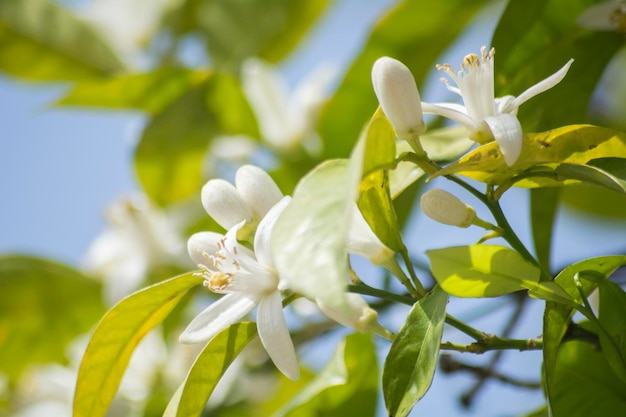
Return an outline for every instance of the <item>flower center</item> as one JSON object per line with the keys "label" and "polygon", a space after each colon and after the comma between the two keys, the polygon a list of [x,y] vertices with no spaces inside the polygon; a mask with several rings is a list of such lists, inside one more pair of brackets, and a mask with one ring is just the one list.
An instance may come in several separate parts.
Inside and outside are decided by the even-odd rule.
{"label": "flower center", "polygon": [[614,9],[609,18],[609,22],[616,27],[617,31],[626,32],[626,5],[620,5]]}
{"label": "flower center", "polygon": [[222,291],[230,285],[232,278],[232,274],[219,271],[215,271],[211,273],[211,274],[205,282],[204,285],[210,289],[211,291],[216,292]]}

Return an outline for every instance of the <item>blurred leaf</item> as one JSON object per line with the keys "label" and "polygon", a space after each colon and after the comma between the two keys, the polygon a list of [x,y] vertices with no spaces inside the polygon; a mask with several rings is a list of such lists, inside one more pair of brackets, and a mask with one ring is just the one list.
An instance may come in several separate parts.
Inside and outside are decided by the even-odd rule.
{"label": "blurred leaf", "polygon": [[121,72],[125,69],[121,61],[88,24],[79,20],[70,12],[54,2],[45,0],[0,1],[0,69],[15,76],[28,79],[47,81],[75,81]]}
{"label": "blurred leaf", "polygon": [[626,219],[626,196],[600,187],[580,184],[575,186],[563,188],[561,194],[561,200],[563,204],[578,211],[584,212],[588,214],[605,217],[613,219]]}
{"label": "blurred leaf", "polygon": [[307,31],[325,9],[330,0],[310,1],[280,0],[188,0],[181,3],[181,7],[168,17],[169,24],[179,33],[185,33],[198,29],[201,34],[206,37],[206,44],[212,60],[218,68],[236,72],[244,58],[256,56],[272,62],[278,62],[290,53],[299,43]]}
{"label": "blurred leaf", "polygon": [[278,272],[294,291],[314,299],[319,297],[339,309],[343,308],[348,274],[347,257],[345,246],[349,218],[356,195],[359,176],[351,174],[348,160],[330,160],[321,164],[301,180],[296,188],[291,202],[280,216],[273,230],[271,243]]}
{"label": "blurred leaf", "polygon": [[207,81],[189,90],[152,118],[145,130],[136,152],[136,168],[139,179],[146,193],[156,202],[164,206],[197,195],[205,179],[202,170],[208,145],[216,135],[241,133],[257,137],[256,122],[239,86],[234,78],[217,74],[213,74]]}
{"label": "blurred leaf", "polygon": [[[475,14],[487,2],[483,0],[452,0],[446,1],[404,0],[377,23],[363,50],[350,68],[336,94],[324,109],[320,123],[320,131],[324,145],[324,157],[346,157],[355,143],[363,126],[377,106],[376,100],[371,83],[371,68],[376,59],[382,56],[391,56],[401,61],[411,69],[419,86],[434,66],[435,61],[452,42]],[[350,110],[350,118],[345,117],[346,108]]]}
{"label": "blurred leaf", "polygon": [[400,417],[405,417],[429,389],[435,372],[446,313],[448,295],[437,286],[430,293],[415,303],[393,342],[385,362],[382,379],[385,402],[389,416]]}
{"label": "blurred leaf", "polygon": [[362,134],[360,139],[362,143],[353,154],[352,158],[361,159],[363,177],[360,184],[358,206],[365,219],[379,239],[388,247],[396,252],[401,251],[404,247],[390,193],[388,170],[395,160],[395,136],[393,127],[379,110],[373,117]]}
{"label": "blurred leaf", "polygon": [[[209,342],[194,362],[185,380],[182,390],[175,393],[173,402],[167,407],[171,414],[164,413],[164,417],[187,417],[200,416],[212,392],[232,362],[249,342],[257,335],[255,323],[245,322],[232,325],[224,329],[213,338]],[[176,412],[174,406],[178,403]]]}
{"label": "blurred leaf", "polygon": [[0,373],[4,374],[13,382],[17,381],[22,371],[32,364],[54,362],[65,363],[68,343],[91,328],[104,311],[100,291],[100,284],[87,277],[80,272],[64,265],[44,259],[24,256],[2,256],[0,260]]}
{"label": "blurred leaf", "polygon": [[554,170],[560,181],[561,179],[573,179],[582,181],[587,184],[593,184],[622,194],[626,194],[626,172],[624,172],[624,166],[626,166],[626,158],[600,158],[602,159],[590,161],[590,164],[603,159],[614,160],[618,161],[618,173],[619,177],[597,167],[589,165],[561,164]]}
{"label": "blurred leaf", "polygon": [[150,73],[126,75],[102,80],[90,80],[81,82],[72,87],[68,93],[54,104],[66,106],[99,107],[121,109],[132,109],[141,110],[154,115],[163,110],[166,106],[189,90],[206,80],[209,75],[205,72],[179,68],[162,68]]}
{"label": "blurred leaf", "polygon": [[500,246],[478,244],[476,245],[453,247],[427,251],[433,275],[443,290],[452,295],[459,297],[494,297],[525,289],[536,289],[540,276],[540,272],[538,268],[527,261],[519,254],[508,248]]}
{"label": "blurred leaf", "polygon": [[[575,310],[569,306],[548,301],[544,310],[543,337],[544,344],[543,349],[544,374],[547,397],[551,401],[553,397],[552,392],[552,383],[558,350],[569,325],[572,316]],[[626,264],[626,256],[606,256],[585,260],[572,264],[559,273],[554,281],[577,302],[582,301],[579,291],[574,280],[575,275],[582,271],[594,271],[608,277],[619,267]],[[595,287],[590,281],[582,280],[584,294],[589,294]]]}
{"label": "blurred leaf", "polygon": [[539,263],[545,271],[551,271],[550,260],[551,248],[554,222],[559,203],[560,188],[538,188],[530,190],[530,213],[533,242]]}
{"label": "blurred leaf", "polygon": [[551,406],[554,416],[580,417],[599,416],[621,416],[626,408],[626,383],[618,378],[611,370],[602,352],[595,350],[591,344],[575,341],[571,341],[564,344],[560,349],[556,365],[552,387],[553,396]]}
{"label": "blurred leaf", "polygon": [[[523,174],[522,179],[514,184],[518,186],[529,188],[562,185],[563,181],[559,181],[558,174],[553,172],[559,163],[577,164],[581,165],[600,158],[626,158],[626,133],[611,129],[588,125],[573,125],[563,127],[546,132],[526,134],[524,140],[520,157],[514,165],[509,168],[503,161],[496,142],[492,142],[482,146],[470,152],[454,163],[439,171],[436,175],[460,174],[482,182],[499,185],[507,181],[512,180],[518,175]],[[534,169],[535,174],[529,173],[529,169]]]}
{"label": "blurred leaf", "polygon": [[192,274],[188,273],[146,288],[122,300],[103,317],[95,330],[85,353],[79,370],[74,400],[73,417],[95,417],[104,416],[117,390],[125,369],[136,346],[146,334],[163,320],[191,288],[201,283],[203,279]]}
{"label": "blurred leaf", "polygon": [[597,0],[511,0],[508,4],[494,33],[492,45],[497,51],[495,78],[498,96],[509,94],[518,95],[533,85],[555,72],[571,58],[575,60],[566,77],[559,85],[541,94],[520,107],[519,116],[525,131],[546,130],[569,124],[588,121],[587,110],[592,93],[605,68],[612,57],[624,44],[624,37],[617,33],[588,31],[577,24],[576,19],[582,11],[594,4]]}
{"label": "blurred leaf", "polygon": [[371,335],[355,333],[346,337],[339,346],[332,359],[312,382],[301,391],[277,416],[284,417],[344,416],[353,415],[361,417],[374,417],[376,410],[378,382],[377,359]]}

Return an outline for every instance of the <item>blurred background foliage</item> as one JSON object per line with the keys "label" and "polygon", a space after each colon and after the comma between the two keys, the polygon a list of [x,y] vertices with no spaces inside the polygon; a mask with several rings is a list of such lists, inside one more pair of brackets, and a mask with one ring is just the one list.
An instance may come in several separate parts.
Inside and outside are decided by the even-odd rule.
{"label": "blurred background foliage", "polygon": [[[71,351],[78,337],[87,333],[107,309],[124,295],[106,288],[125,281],[126,294],[148,284],[193,269],[184,252],[184,238],[194,231],[220,229],[198,208],[199,189],[211,177],[231,177],[237,166],[251,161],[270,171],[285,194],[291,193],[299,178],[324,159],[347,157],[377,106],[370,79],[371,64],[382,55],[392,56],[409,66],[422,90],[432,95],[433,66],[483,26],[493,31],[492,45],[496,48],[496,95],[518,94],[561,67],[570,57],[576,60],[565,80],[558,86],[522,106],[519,117],[526,131],[542,131],[573,123],[596,123],[619,129],[625,129],[626,91],[624,27],[607,22],[604,27],[585,25],[579,18],[596,0],[453,0],[442,2],[422,0],[392,1],[371,27],[350,65],[313,78],[297,94],[281,80],[280,65],[299,50],[315,27],[341,0],[99,0],[80,2],[57,2],[50,0],[0,0],[0,71],[19,81],[64,85],[64,93],[52,105],[62,108],[141,112],[147,119],[134,153],[134,167],[144,198],[123,203],[99,242],[99,252],[85,255],[92,261],[83,271],[47,259],[11,254],[0,257],[0,371],[6,381],[0,387],[0,414],[27,416],[39,402],[58,405],[72,393],[71,377],[65,392],[35,392],[43,365],[56,364],[72,370],[78,365]],[[189,295],[170,318],[151,351],[168,351],[145,366],[152,372],[137,372],[145,389],[124,388],[109,415],[160,415],[182,371],[169,368],[189,364],[189,354],[171,346],[195,299]],[[336,353],[347,357],[341,390],[321,381],[317,394],[289,406],[277,415],[306,416],[326,411],[335,415],[352,403],[360,415],[374,415],[376,407],[358,407],[375,396],[371,374],[360,376],[356,360],[372,361],[373,345],[351,335]],[[248,382],[213,404],[213,416],[262,415],[281,409],[312,375],[295,384],[272,378],[273,395],[263,397],[262,382],[270,378],[253,348],[246,360]],[[563,203],[592,217],[624,227],[626,197],[598,188],[576,186],[541,200],[555,208]],[[402,221],[408,221],[422,183],[418,182],[394,203]],[[536,211],[534,229],[550,228],[554,219]],[[291,125],[289,136],[275,137],[275,126]],[[571,348],[571,357],[594,355]],[[337,371],[331,363],[325,371],[330,379]],[[431,128],[441,124],[441,120],[431,119]],[[479,44],[463,52],[478,52]],[[257,102],[267,102],[265,114]],[[617,250],[625,250],[626,242],[619,242]]]}

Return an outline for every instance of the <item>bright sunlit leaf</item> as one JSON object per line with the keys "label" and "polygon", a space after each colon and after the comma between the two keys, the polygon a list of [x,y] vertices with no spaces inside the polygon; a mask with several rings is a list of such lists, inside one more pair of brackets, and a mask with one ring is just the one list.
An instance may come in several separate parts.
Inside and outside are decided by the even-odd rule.
{"label": "bright sunlit leaf", "polygon": [[352,178],[347,160],[330,160],[321,164],[302,179],[296,188],[291,202],[284,211],[277,222],[272,234],[272,249],[279,276],[286,281],[293,290],[313,299],[318,298],[324,299],[328,304],[340,308],[344,305],[348,271],[345,243],[351,206],[356,198],[358,178]]}
{"label": "bright sunlit leaf", "polygon": [[55,2],[46,0],[0,1],[0,70],[22,78],[49,81],[71,81],[80,80],[118,73],[124,70],[124,66],[120,60],[88,24],[81,21],[70,12]]}
{"label": "bright sunlit leaf", "polygon": [[448,295],[437,286],[429,294],[415,303],[404,324],[395,337],[384,365],[382,381],[386,407],[390,416],[399,417],[405,417],[429,389],[436,367],[448,300]]}
{"label": "bright sunlit leaf", "polygon": [[95,330],[85,353],[79,370],[74,401],[74,417],[100,417],[105,415],[118,387],[127,365],[136,346],[151,329],[160,324],[188,291],[202,282],[203,278],[188,273],[146,288],[122,300],[103,317]]}
{"label": "bright sunlit leaf", "polygon": [[[217,384],[232,362],[249,342],[257,336],[256,323],[244,322],[229,326],[216,335],[207,345],[199,355],[190,369],[183,386],[182,391],[177,391],[172,402],[172,406],[167,406],[171,414],[167,414],[163,417],[195,417],[201,415],[204,408],[210,396]],[[176,413],[173,406],[173,404],[178,404]]]}
{"label": "bright sunlit leaf", "polygon": [[53,362],[66,363],[67,344],[83,333],[87,332],[104,312],[104,307],[101,300],[100,284],[74,269],[49,260],[25,256],[0,256],[0,373],[4,374],[12,381],[16,381],[20,375],[29,365]]}

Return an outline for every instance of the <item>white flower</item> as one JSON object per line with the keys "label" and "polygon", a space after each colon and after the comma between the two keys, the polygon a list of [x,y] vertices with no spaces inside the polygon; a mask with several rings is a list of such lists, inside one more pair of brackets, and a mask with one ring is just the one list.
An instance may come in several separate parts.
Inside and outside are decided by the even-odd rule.
{"label": "white flower", "polygon": [[587,29],[607,31],[626,31],[626,3],[622,0],[609,0],[591,6],[583,11],[576,19],[577,24]]}
{"label": "white flower", "polygon": [[386,337],[390,336],[389,332],[380,325],[377,320],[378,316],[377,312],[371,308],[363,298],[363,297],[355,293],[346,293],[346,309],[340,310],[327,304],[322,299],[317,299],[316,302],[322,312],[335,321],[345,326],[353,328],[362,333],[370,332],[371,331]]}
{"label": "white flower", "polygon": [[294,348],[283,314],[282,300],[279,288],[279,278],[274,266],[269,243],[271,232],[278,217],[290,201],[290,197],[284,197],[267,213],[259,225],[254,238],[254,252],[237,242],[237,232],[246,222],[242,222],[229,229],[225,236],[209,232],[205,232],[193,235],[188,242],[189,254],[202,270],[206,285],[211,291],[225,295],[205,309],[194,319],[180,336],[179,340],[183,343],[199,343],[208,341],[221,330],[239,321],[257,306],[257,326],[260,339],[269,356],[280,371],[292,380],[299,379],[299,368]]}
{"label": "white flower", "polygon": [[202,203],[206,211],[219,225],[228,230],[243,220],[248,224],[257,224],[265,215],[282,197],[282,193],[270,176],[263,169],[250,165],[245,165],[237,170],[235,182],[235,186],[222,179],[213,179],[208,181],[202,189],[201,197]]}
{"label": "white flower", "polygon": [[410,141],[416,138],[425,131],[425,127],[422,115],[421,100],[415,80],[409,69],[399,61],[389,57],[382,57],[375,62],[372,68],[372,84],[380,105],[385,115],[393,126],[398,138]]}
{"label": "white flower", "polygon": [[421,198],[420,203],[423,212],[432,219],[444,224],[456,226],[464,228],[470,226],[476,217],[475,210],[471,207],[462,202],[459,198],[448,192],[440,189],[432,189],[423,194]]}
{"label": "white flower", "polygon": [[496,51],[492,48],[488,53],[486,47],[482,47],[480,59],[476,54],[467,55],[464,59],[460,71],[455,72],[450,65],[436,67],[447,74],[456,86],[449,85],[447,80],[443,79],[449,90],[461,96],[464,106],[453,103],[438,103],[434,104],[422,102],[423,113],[434,113],[451,119],[465,126],[468,130],[469,138],[480,143],[485,143],[493,139],[497,142],[506,163],[510,166],[515,163],[520,154],[522,145],[522,127],[516,116],[519,106],[535,96],[555,86],[564,78],[573,60],[569,60],[560,70],[528,89],[518,96],[506,96],[499,98],[494,97],[494,55]]}
{"label": "white flower", "polygon": [[178,234],[173,213],[161,211],[151,205],[145,198],[137,196],[131,199],[124,199],[112,205],[107,211],[108,228],[93,241],[86,254],[83,263],[86,270],[103,279],[105,297],[110,303],[114,303],[138,288],[152,267],[169,263],[177,265],[184,251],[184,243]]}
{"label": "white flower", "polygon": [[326,99],[326,92],[335,72],[326,67],[321,67],[300,83],[294,91],[290,93],[284,81],[272,67],[258,59],[249,59],[244,62],[242,69],[242,81],[244,92],[256,116],[262,138],[276,150],[288,152],[300,145],[314,153],[319,142],[315,130],[321,107]]}

